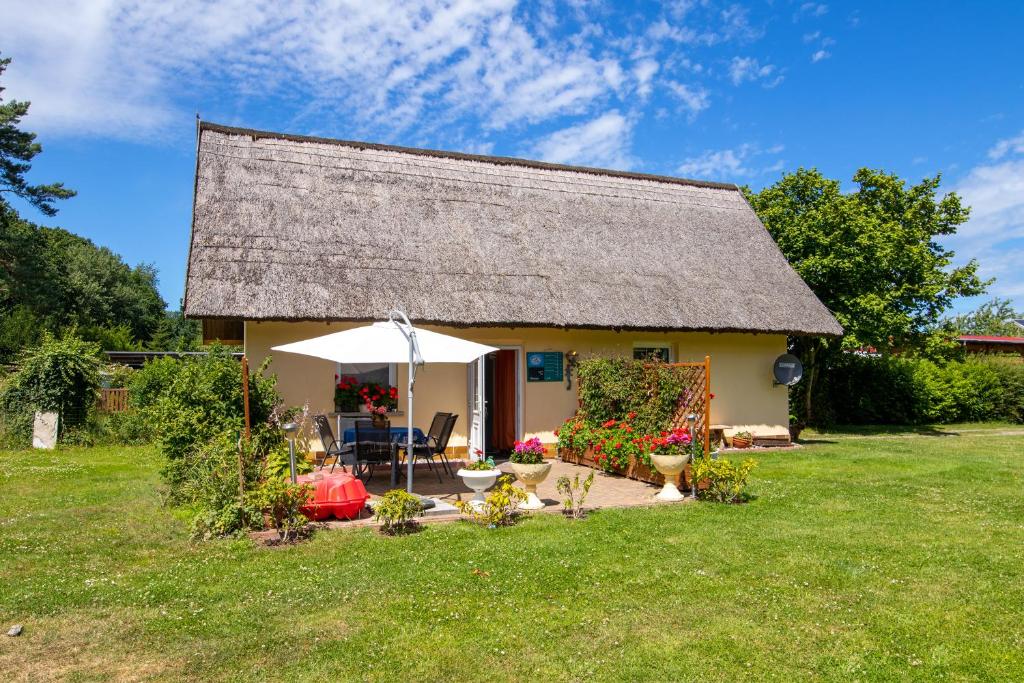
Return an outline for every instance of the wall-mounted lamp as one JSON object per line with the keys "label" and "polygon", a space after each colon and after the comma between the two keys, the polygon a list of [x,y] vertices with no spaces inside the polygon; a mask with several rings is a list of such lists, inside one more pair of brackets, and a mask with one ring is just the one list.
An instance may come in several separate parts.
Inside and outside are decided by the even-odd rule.
{"label": "wall-mounted lamp", "polygon": [[295,459],[295,441],[298,430],[299,431],[300,425],[294,422],[290,422],[282,425],[283,430],[289,443],[289,457],[290,477],[293,484],[297,482]]}
{"label": "wall-mounted lamp", "polygon": [[566,365],[565,371],[566,379],[566,391],[571,390],[572,386],[572,373],[576,368],[578,361],[578,352],[571,350],[566,353],[565,359]]}

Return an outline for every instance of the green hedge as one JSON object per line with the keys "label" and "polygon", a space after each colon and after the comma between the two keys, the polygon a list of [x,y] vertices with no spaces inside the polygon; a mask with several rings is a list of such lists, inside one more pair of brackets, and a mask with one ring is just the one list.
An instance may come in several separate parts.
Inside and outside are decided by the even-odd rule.
{"label": "green hedge", "polygon": [[[820,423],[833,424],[911,424],[995,421],[1024,422],[1024,364],[1017,358],[990,356],[970,357],[964,360],[939,363],[927,359],[864,356],[844,354],[823,371],[815,402]],[[802,398],[795,392],[793,404],[798,410],[803,404]]]}

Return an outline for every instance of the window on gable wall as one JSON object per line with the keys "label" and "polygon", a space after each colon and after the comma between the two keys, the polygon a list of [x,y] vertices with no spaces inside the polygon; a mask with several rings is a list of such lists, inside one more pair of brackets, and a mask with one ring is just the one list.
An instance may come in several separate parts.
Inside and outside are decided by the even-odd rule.
{"label": "window on gable wall", "polygon": [[394,386],[396,382],[396,364],[384,364],[338,364],[336,372],[341,377],[352,376],[359,384],[369,382],[383,385]]}
{"label": "window on gable wall", "polygon": [[672,346],[669,344],[641,342],[636,342],[633,347],[633,358],[637,360],[659,360],[663,362],[673,362]]}

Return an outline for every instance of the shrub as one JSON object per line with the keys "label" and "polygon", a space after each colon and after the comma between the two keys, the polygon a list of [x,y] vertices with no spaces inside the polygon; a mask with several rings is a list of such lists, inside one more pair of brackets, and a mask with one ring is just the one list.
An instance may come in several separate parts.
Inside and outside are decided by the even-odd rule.
{"label": "shrub", "polygon": [[280,539],[286,541],[295,535],[297,531],[308,523],[308,518],[300,511],[309,501],[313,492],[313,486],[306,484],[293,484],[288,480],[277,477],[269,477],[263,481],[255,491],[250,494],[249,499],[252,508],[268,516]]}
{"label": "shrub", "polygon": [[[172,502],[191,506],[193,512],[192,537],[208,538],[230,534],[254,526],[263,526],[260,511],[245,493],[254,489],[260,477],[260,467],[250,448],[239,441],[235,432],[228,430],[217,435],[201,446],[191,450],[179,461],[182,475],[180,485],[176,491]],[[242,489],[240,491],[240,465],[241,469]]]}
{"label": "shrub", "polygon": [[6,378],[0,388],[0,428],[3,432],[3,441],[12,446],[25,447],[30,446],[34,414],[37,410],[58,412],[62,436],[69,427],[74,431],[86,426],[94,412],[100,380],[99,346],[77,338],[73,332],[57,339],[45,332],[39,345],[24,352],[15,371]]}
{"label": "shrub", "polygon": [[[186,485],[190,469],[188,461],[197,449],[225,432],[230,432],[237,436],[243,431],[244,421],[240,363],[223,347],[215,347],[210,354],[179,362],[175,376],[157,396],[149,411],[161,449],[167,460],[162,474],[170,488],[172,502],[178,502],[181,488]],[[268,421],[278,400],[275,378],[262,376],[269,360],[249,377],[250,411],[253,438],[252,445],[255,457],[261,458],[283,438],[279,430]]]}
{"label": "shrub", "polygon": [[584,515],[584,503],[594,480],[595,474],[592,470],[581,485],[579,472],[576,473],[574,480],[570,480],[568,476],[560,476],[556,482],[556,490],[566,497],[563,503],[563,513],[574,519],[581,519]]}
{"label": "shrub", "polygon": [[474,506],[468,501],[456,501],[456,506],[462,513],[467,515],[474,521],[489,528],[512,525],[519,515],[518,507],[519,503],[527,499],[527,495],[524,489],[514,486],[512,476],[504,475],[499,478],[496,485],[489,493],[484,504],[478,508]]}
{"label": "shrub", "polygon": [[[876,357],[843,354],[822,375],[822,389],[817,396],[817,412],[823,423],[860,424],[913,424],[995,420],[1024,421],[1024,366],[1019,359],[996,356],[984,356],[941,362],[918,358]],[[793,405],[798,411],[803,408],[799,386],[793,396]]]}
{"label": "shrub", "polygon": [[719,502],[738,502],[744,499],[744,492],[750,472],[758,464],[752,459],[746,459],[740,465],[735,465],[729,460],[725,458],[698,457],[694,460],[693,473],[694,480],[700,482],[708,481],[708,487],[702,490],[698,488],[698,494],[704,498]]}
{"label": "shrub", "polygon": [[642,433],[655,433],[670,428],[673,419],[681,404],[686,402],[688,386],[683,375],[669,364],[656,361],[596,357],[580,360],[577,370],[581,413],[593,425],[634,413],[634,427]]}
{"label": "shrub", "polygon": [[395,489],[387,492],[379,499],[374,507],[375,521],[381,524],[381,532],[390,535],[400,534],[408,531],[415,526],[415,518],[422,510],[422,503],[419,498],[401,489]]}
{"label": "shrub", "polygon": [[997,375],[1000,386],[1000,398],[994,411],[993,418],[1016,423],[1024,423],[1024,361],[1018,358],[995,356],[982,361]]}
{"label": "shrub", "polygon": [[[290,457],[287,443],[280,442],[270,447],[265,457],[264,476],[290,479]],[[296,448],[295,468],[297,475],[306,474],[313,471],[314,465],[301,454],[297,443]]]}

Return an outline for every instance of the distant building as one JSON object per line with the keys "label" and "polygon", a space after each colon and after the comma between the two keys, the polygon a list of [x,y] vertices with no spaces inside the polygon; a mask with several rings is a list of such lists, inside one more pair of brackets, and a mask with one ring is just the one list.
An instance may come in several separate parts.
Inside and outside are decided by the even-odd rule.
{"label": "distant building", "polygon": [[968,353],[1018,353],[1024,356],[1024,337],[985,335],[962,335],[958,339]]}

